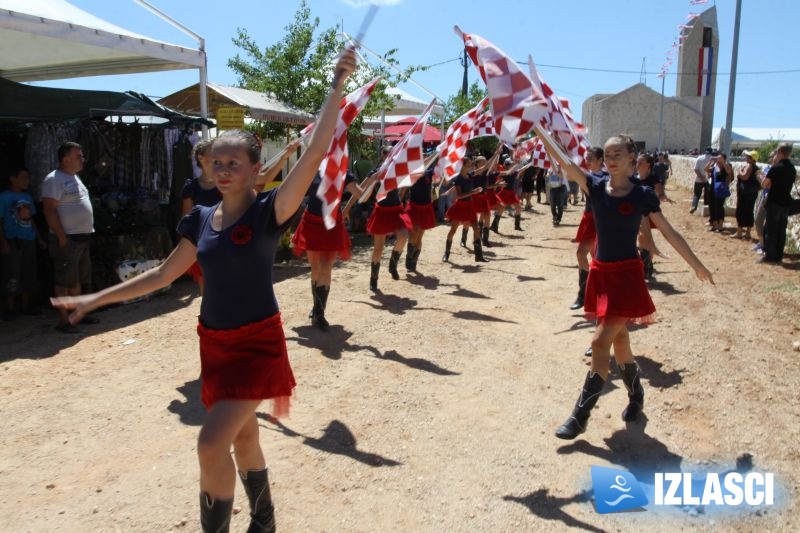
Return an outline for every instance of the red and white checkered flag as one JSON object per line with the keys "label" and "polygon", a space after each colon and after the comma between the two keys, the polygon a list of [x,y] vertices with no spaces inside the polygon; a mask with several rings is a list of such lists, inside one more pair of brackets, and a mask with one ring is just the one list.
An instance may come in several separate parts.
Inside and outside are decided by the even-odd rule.
{"label": "red and white checkered flag", "polygon": [[546,169],[550,168],[550,161],[547,155],[542,142],[538,137],[535,139],[534,148],[532,152],[532,158],[534,167]]}
{"label": "red and white checkered flag", "polygon": [[487,136],[495,136],[496,134],[494,128],[494,120],[490,109],[486,109],[483,113],[478,116],[475,122],[472,133],[472,138],[475,138]]}
{"label": "red and white checkered flag", "polygon": [[[349,162],[347,130],[352,122],[363,108],[377,84],[382,78],[376,77],[370,82],[350,93],[341,100],[336,128],[329,148],[318,170],[322,179],[317,191],[317,197],[322,201],[324,223],[327,229],[332,229],[336,223],[335,213],[340,203]],[[315,123],[311,123],[301,131],[301,137],[310,134],[314,127]]]}
{"label": "red and white checkered flag", "polygon": [[534,150],[536,143],[536,138],[532,138],[523,141],[517,144],[514,148],[513,157],[514,155],[514,160],[519,162],[524,160],[528,158]]}
{"label": "red and white checkered flag", "polygon": [[558,97],[542,78],[538,72],[530,54],[528,60],[529,72],[534,85],[538,86],[547,99],[548,109],[540,124],[552,134],[564,148],[572,161],[588,172],[588,167],[585,161],[585,155],[591,145],[586,137],[587,129],[583,124],[575,120],[569,107],[568,99]]}
{"label": "red and white checkered flag", "polygon": [[380,174],[380,185],[377,195],[379,201],[386,197],[389,191],[400,188],[409,187],[424,173],[425,169],[423,150],[424,133],[430,114],[436,100],[433,100],[388,156],[379,170]]}
{"label": "red and white checkered flag", "polygon": [[509,146],[513,145],[518,137],[531,131],[534,125],[539,122],[548,109],[545,97],[514,61],[492,43],[477,35],[463,33],[457,26],[453,29],[463,39],[466,50],[485,82],[488,90],[491,111],[494,118],[494,129],[498,137]]}
{"label": "red and white checkered flag", "polygon": [[488,103],[488,96],[452,123],[448,129],[444,141],[436,148],[440,155],[436,173],[448,180],[459,174],[467,148],[468,141],[475,136],[474,133],[477,122],[483,116],[482,112]]}

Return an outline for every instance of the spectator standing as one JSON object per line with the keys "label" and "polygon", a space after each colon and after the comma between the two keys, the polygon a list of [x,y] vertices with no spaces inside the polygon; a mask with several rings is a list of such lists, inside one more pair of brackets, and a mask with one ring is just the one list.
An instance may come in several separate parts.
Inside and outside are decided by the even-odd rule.
{"label": "spectator standing", "polygon": [[766,218],[764,232],[764,257],[760,260],[765,263],[780,264],[783,258],[783,252],[785,245],[789,211],[792,203],[791,190],[797,176],[796,169],[789,159],[792,149],[792,144],[782,144],[777,150],[776,161],[767,174],[764,186],[770,189],[766,202]]}
{"label": "spectator standing", "polygon": [[766,217],[766,200],[768,196],[769,189],[765,183],[767,175],[772,165],[776,160],[777,151],[773,151],[769,154],[768,163],[757,175],[758,180],[762,188],[761,193],[758,197],[755,210],[754,226],[756,231],[756,242],[753,248],[754,251],[763,255],[764,233],[764,228]]}
{"label": "spectator standing", "polygon": [[29,172],[23,168],[17,168],[8,177],[10,188],[0,193],[0,263],[2,267],[2,291],[7,297],[7,307],[2,316],[3,320],[15,319],[17,315],[15,299],[20,298],[20,311],[25,314],[39,315],[41,311],[31,303],[37,280],[36,243],[44,248],[44,242],[39,234],[33,219],[36,211],[32,197],[26,191],[29,184]]}
{"label": "spectator standing", "polygon": [[[61,145],[58,150],[58,168],[46,176],[42,184],[42,198],[44,214],[50,229],[48,246],[54,265],[55,286],[53,291],[57,297],[66,296],[77,296],[81,294],[81,286],[90,286],[92,271],[90,253],[90,242],[93,231],[93,211],[88,190],[78,175],[84,165],[84,157],[81,145],[73,142],[68,142]],[[68,321],[68,310],[59,308],[60,317],[56,329],[64,333],[78,333],[79,329]],[[100,321],[94,316],[85,315],[81,322],[85,324],[95,324]]]}
{"label": "spectator standing", "polygon": [[704,154],[697,158],[694,165],[695,179],[692,203],[690,213],[694,213],[698,206],[700,198],[708,188],[708,176],[706,170],[708,164],[712,157],[713,148],[707,147]]}
{"label": "spectator standing", "polygon": [[712,158],[705,169],[710,178],[707,194],[708,195],[710,232],[721,232],[724,226],[725,210],[725,201],[730,195],[729,185],[733,178],[733,172],[731,167],[727,162],[727,157],[723,154],[715,154]]}
{"label": "spectator standing", "polygon": [[746,156],[747,167],[737,174],[737,203],[736,208],[737,230],[731,238],[742,238],[747,240],[751,240],[751,230],[754,224],[754,211],[756,199],[760,188],[760,184],[757,177],[758,169],[756,162],[756,157],[757,153],[754,151],[746,151],[742,154]]}
{"label": "spectator standing", "polygon": [[564,207],[568,193],[566,180],[562,175],[561,170],[555,163],[551,167],[551,173],[547,176],[548,194],[551,210],[553,226],[558,226],[561,222]]}

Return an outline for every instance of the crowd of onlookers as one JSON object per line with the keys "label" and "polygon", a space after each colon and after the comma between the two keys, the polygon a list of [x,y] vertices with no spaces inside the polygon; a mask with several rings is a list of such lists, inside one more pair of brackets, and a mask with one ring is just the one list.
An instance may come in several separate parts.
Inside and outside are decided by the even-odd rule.
{"label": "crowd of onlookers", "polygon": [[710,148],[697,158],[694,166],[695,178],[691,214],[697,210],[701,201],[707,208],[709,232],[723,233],[726,201],[731,195],[734,187],[736,192],[736,229],[729,237],[754,243],[753,250],[762,256],[759,262],[777,264],[782,263],[786,239],[786,233],[789,217],[800,213],[800,200],[792,198],[791,193],[797,177],[796,169],[791,161],[792,144],[783,144],[770,154],[766,166],[758,166],[758,153],[754,151],[744,151],[745,165],[740,171],[735,172],[726,155]]}

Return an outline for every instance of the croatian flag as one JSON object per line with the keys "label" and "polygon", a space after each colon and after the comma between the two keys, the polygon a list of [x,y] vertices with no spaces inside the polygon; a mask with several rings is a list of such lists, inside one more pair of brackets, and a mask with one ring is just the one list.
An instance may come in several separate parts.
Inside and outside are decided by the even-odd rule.
{"label": "croatian flag", "polygon": [[713,60],[713,47],[701,47],[699,51],[698,78],[697,86],[698,90],[697,96],[709,96],[711,87]]}

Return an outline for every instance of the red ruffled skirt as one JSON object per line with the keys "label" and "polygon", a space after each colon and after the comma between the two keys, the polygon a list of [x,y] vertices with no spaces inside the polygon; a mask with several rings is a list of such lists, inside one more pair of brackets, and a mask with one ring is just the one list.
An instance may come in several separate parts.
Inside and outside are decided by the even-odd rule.
{"label": "red ruffled skirt", "polygon": [[502,203],[501,202],[495,190],[490,190],[486,192],[488,206],[490,210],[494,210],[498,206]]}
{"label": "red ruffled skirt", "polygon": [[457,201],[449,208],[445,214],[445,218],[451,222],[455,222],[477,224],[477,216],[474,208],[473,201],[461,199]]}
{"label": "red ruffled skirt", "polygon": [[376,203],[368,220],[366,229],[369,234],[376,235],[383,235],[395,232],[403,229],[410,230],[412,227],[411,219],[404,211],[404,205],[390,206],[381,206]]}
{"label": "red ruffled skirt", "polygon": [[194,281],[198,283],[202,280],[203,276],[202,271],[199,265],[199,263],[195,261],[189,268],[186,272],[186,274],[192,277]]}
{"label": "red ruffled skirt", "polygon": [[297,228],[292,237],[293,252],[297,257],[301,256],[307,251],[324,253],[345,260],[351,259],[351,243],[349,235],[342,218],[341,212],[336,211],[336,225],[330,231],[326,228],[322,217],[312,214],[306,209]]}
{"label": "red ruffled skirt", "polygon": [[473,204],[476,214],[489,213],[491,210],[489,202],[489,195],[485,192],[474,194],[472,197]]}
{"label": "red ruffled skirt", "polygon": [[614,316],[627,318],[634,323],[641,324],[648,324],[654,322],[655,307],[651,298],[644,279],[644,266],[641,259],[636,258],[621,261],[607,262],[592,260],[585,292],[584,309],[587,319],[596,319],[601,320],[607,316]]}
{"label": "red ruffled skirt", "polygon": [[584,211],[576,234],[575,241],[580,243],[592,241],[596,240],[596,231],[593,213]]}
{"label": "red ruffled skirt", "polygon": [[426,230],[434,228],[437,224],[436,217],[432,203],[422,204],[417,204],[409,201],[406,207],[405,212],[411,220],[413,226]]}
{"label": "red ruffled skirt", "polygon": [[276,417],[286,416],[289,412],[291,394],[296,384],[288,357],[286,343],[280,312],[266,319],[231,330],[217,330],[208,328],[199,322],[197,329],[200,340],[201,378],[201,400],[208,410],[219,400],[244,400],[273,399],[272,414]]}
{"label": "red ruffled skirt", "polygon": [[520,204],[520,199],[516,193],[512,189],[504,188],[498,194],[500,202],[507,206],[509,205]]}

